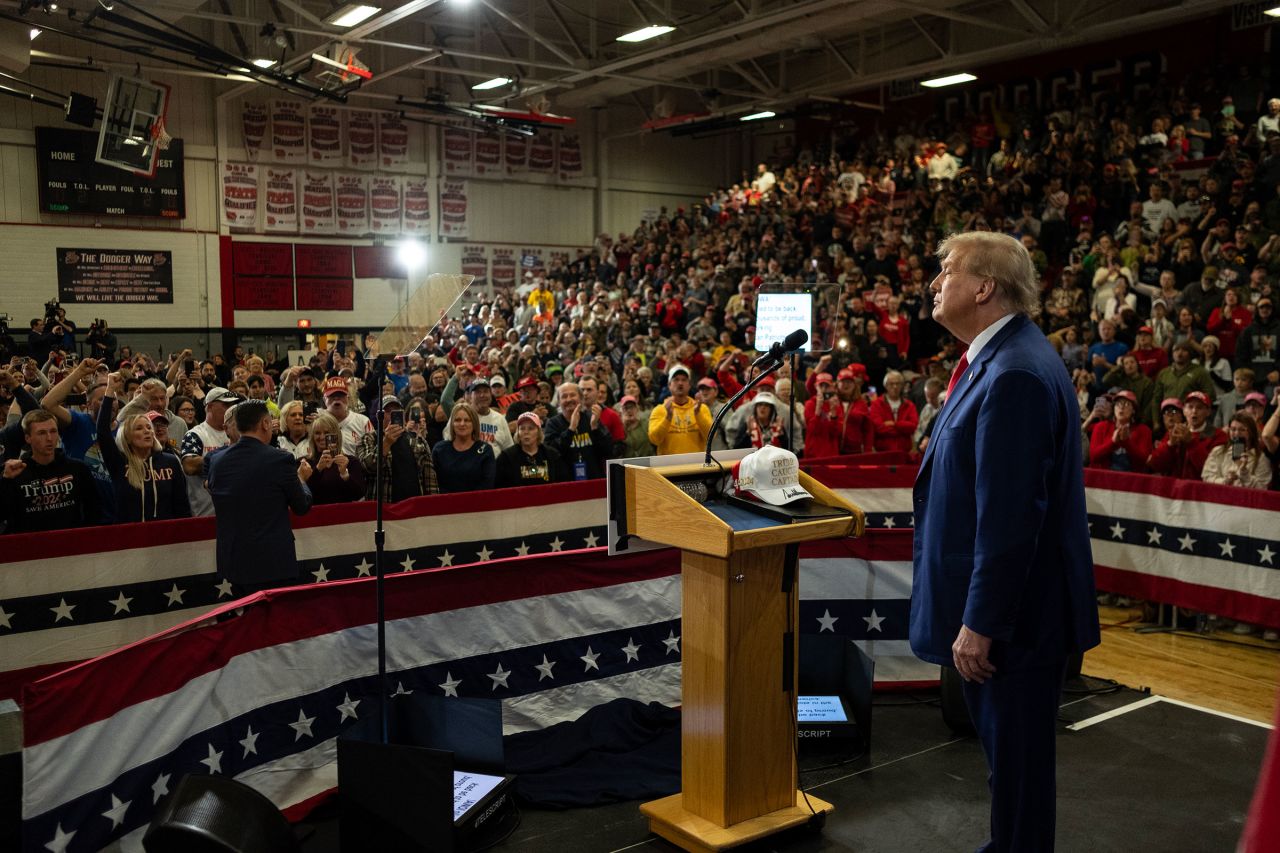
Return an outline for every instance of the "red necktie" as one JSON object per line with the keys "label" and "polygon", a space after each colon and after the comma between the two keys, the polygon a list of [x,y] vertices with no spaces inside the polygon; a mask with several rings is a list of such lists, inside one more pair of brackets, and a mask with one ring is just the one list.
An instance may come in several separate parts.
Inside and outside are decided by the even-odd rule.
{"label": "red necktie", "polygon": [[948,384],[946,400],[950,400],[954,389],[958,383],[961,377],[968,367],[967,352],[962,354],[961,358],[956,367]]}

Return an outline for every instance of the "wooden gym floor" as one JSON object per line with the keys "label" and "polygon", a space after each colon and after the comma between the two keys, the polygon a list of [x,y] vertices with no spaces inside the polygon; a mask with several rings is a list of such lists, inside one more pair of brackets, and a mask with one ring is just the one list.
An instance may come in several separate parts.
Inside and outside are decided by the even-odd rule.
{"label": "wooden gym floor", "polygon": [[1142,625],[1142,608],[1099,607],[1103,644],[1084,655],[1083,673],[1096,677],[1112,679],[1133,688],[1149,688],[1153,693],[1269,724],[1275,720],[1277,691],[1280,681],[1280,643],[1264,641],[1258,637],[1234,635],[1229,628],[1204,635],[1185,630],[1172,633],[1138,633],[1135,629]]}

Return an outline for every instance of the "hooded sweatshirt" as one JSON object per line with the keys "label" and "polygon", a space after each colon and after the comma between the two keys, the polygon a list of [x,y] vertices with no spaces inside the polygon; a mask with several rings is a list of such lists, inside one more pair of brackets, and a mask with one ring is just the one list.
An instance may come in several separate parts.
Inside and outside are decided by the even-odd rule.
{"label": "hooded sweatshirt", "polygon": [[27,466],[16,478],[0,480],[0,519],[7,522],[5,533],[14,533],[59,530],[96,524],[100,516],[100,496],[90,471],[84,463],[70,459],[59,448],[48,465],[40,465],[27,450],[19,457]]}
{"label": "hooded sweatshirt", "polygon": [[123,428],[113,437],[110,430],[110,405],[104,404],[100,410],[98,422],[99,446],[104,464],[112,479],[115,498],[115,521],[121,523],[159,520],[191,517],[186,478],[178,458],[170,452],[161,450],[157,440],[153,452],[144,463],[144,480],[142,489],[134,487],[127,478],[127,452],[125,448],[126,435]]}

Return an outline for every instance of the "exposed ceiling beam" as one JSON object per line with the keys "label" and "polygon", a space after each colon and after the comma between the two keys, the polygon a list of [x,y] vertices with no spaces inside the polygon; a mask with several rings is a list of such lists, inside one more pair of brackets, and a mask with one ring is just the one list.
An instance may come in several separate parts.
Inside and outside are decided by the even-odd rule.
{"label": "exposed ceiling beam", "polygon": [[523,33],[536,43],[542,46],[566,63],[574,63],[574,58],[550,40],[540,35],[530,26],[526,24],[488,0],[477,0],[482,6],[503,19]]}
{"label": "exposed ceiling beam", "polygon": [[580,58],[585,60],[587,57],[587,53],[566,22],[562,14],[555,5],[554,0],[544,0],[544,6],[556,22],[565,38],[575,50]]}
{"label": "exposed ceiling beam", "polygon": [[317,26],[326,26],[323,20],[308,10],[300,3],[295,0],[278,0],[279,4],[293,11],[302,18]]}
{"label": "exposed ceiling beam", "polygon": [[1027,0],[1010,0],[1011,5],[1022,17],[1028,21],[1036,32],[1043,33],[1048,32],[1051,28],[1047,21],[1040,14],[1040,13],[1030,6]]}
{"label": "exposed ceiling beam", "polygon": [[861,75],[835,45],[829,40],[824,40],[824,44],[827,49],[848,72],[851,78],[856,79]]}
{"label": "exposed ceiling beam", "polygon": [[922,14],[945,19],[974,26],[1024,37],[1034,35],[1030,31],[986,18],[953,11],[949,9],[931,8],[922,8],[917,5],[894,1],[891,5],[899,9],[908,10],[913,14]]}
{"label": "exposed ceiling beam", "polygon": [[940,57],[945,57],[949,54],[920,23],[916,17],[912,17],[908,19],[913,24],[920,34],[938,53]]}

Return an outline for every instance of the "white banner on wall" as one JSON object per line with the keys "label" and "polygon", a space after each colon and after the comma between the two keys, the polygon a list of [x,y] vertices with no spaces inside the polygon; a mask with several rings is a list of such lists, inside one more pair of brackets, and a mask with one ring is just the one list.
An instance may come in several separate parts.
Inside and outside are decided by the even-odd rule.
{"label": "white banner on wall", "polygon": [[505,140],[504,149],[504,155],[505,167],[507,174],[517,174],[525,171],[527,167],[529,140],[523,136],[511,136]]}
{"label": "white banner on wall", "polygon": [[403,220],[402,229],[404,233],[425,236],[431,234],[431,179],[418,176],[407,176],[402,180],[403,192]]}
{"label": "white banner on wall", "polygon": [[272,151],[272,158],[279,163],[303,163],[306,159],[307,136],[306,131],[306,114],[302,101],[282,99],[275,99],[270,102]]}
{"label": "white banner on wall", "polygon": [[258,166],[254,164],[244,164],[224,163],[222,177],[222,221],[225,226],[238,229],[252,229],[256,227],[259,190]]}
{"label": "white banner on wall", "polygon": [[474,276],[474,285],[483,286],[488,284],[488,256],[487,247],[480,245],[467,245],[463,247],[461,261],[461,270],[464,275]]}
{"label": "white banner on wall", "polygon": [[559,138],[558,153],[559,175],[561,180],[568,180],[583,177],[583,165],[581,144],[578,135],[566,133]]}
{"label": "white banner on wall", "polygon": [[297,169],[267,166],[262,169],[263,173],[263,194],[265,201],[264,231],[273,233],[298,231]]}
{"label": "white banner on wall", "polygon": [[466,182],[460,181],[443,181],[440,197],[440,209],[441,213],[440,236],[465,239],[469,236]]}
{"label": "white banner on wall", "polygon": [[260,159],[268,131],[269,121],[267,106],[262,103],[247,103],[243,103],[242,120],[243,144],[246,158],[255,162]]}
{"label": "white banner on wall", "polygon": [[368,176],[359,174],[337,174],[336,179],[336,204],[339,233],[350,236],[369,234]]}
{"label": "white banner on wall", "polygon": [[369,190],[370,230],[375,234],[400,234],[402,226],[401,178],[397,176],[374,175],[369,177]]}
{"label": "white banner on wall", "polygon": [[334,184],[334,173],[325,171],[307,171],[303,173],[302,201],[302,224],[304,233],[325,235],[335,233],[337,229]]}
{"label": "white banner on wall", "polygon": [[442,154],[444,170],[444,174],[454,176],[468,176],[472,173],[473,165],[473,134],[457,128],[448,127],[443,129],[443,137]]}
{"label": "white banner on wall", "polygon": [[511,287],[515,285],[518,262],[515,249],[507,247],[492,247],[492,279],[495,287]]}
{"label": "white banner on wall", "polygon": [[351,168],[365,170],[373,169],[377,164],[378,156],[376,112],[371,110],[349,110],[347,117],[348,164]]}
{"label": "white banner on wall", "polygon": [[342,141],[343,137],[343,111],[335,107],[322,104],[312,104],[309,110],[309,126],[308,130],[309,150],[307,161],[311,166],[328,167],[336,167],[341,165],[343,161]]}
{"label": "white banner on wall", "polygon": [[409,161],[409,128],[407,122],[396,113],[383,111],[378,113],[378,140],[379,162],[381,168],[392,170],[403,168]]}
{"label": "white banner on wall", "polygon": [[474,141],[474,171],[477,176],[492,176],[501,174],[503,170],[502,151],[502,136],[494,132],[490,132],[476,135]]}
{"label": "white banner on wall", "polygon": [[556,139],[554,135],[548,132],[540,132],[529,141],[528,166],[528,171],[537,174],[554,174],[556,166]]}

